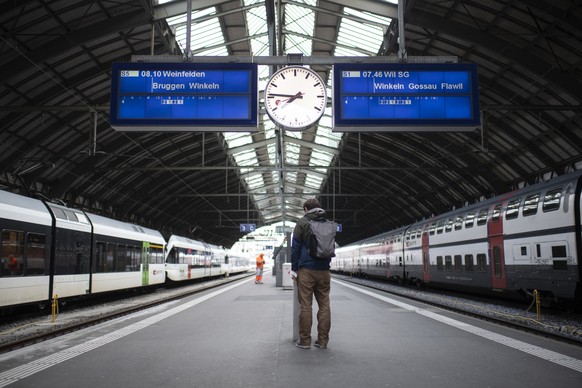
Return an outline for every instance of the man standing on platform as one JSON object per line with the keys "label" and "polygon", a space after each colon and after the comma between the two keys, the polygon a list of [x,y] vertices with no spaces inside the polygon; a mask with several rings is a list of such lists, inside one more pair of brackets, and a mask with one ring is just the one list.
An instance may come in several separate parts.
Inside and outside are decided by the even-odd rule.
{"label": "man standing on platform", "polygon": [[316,199],[309,199],[303,204],[304,215],[296,224],[293,234],[291,261],[292,266],[291,276],[296,282],[300,307],[299,322],[299,340],[294,344],[301,349],[309,349],[311,345],[312,307],[313,296],[315,295],[319,308],[317,315],[318,325],[317,324],[318,337],[313,346],[325,349],[328,343],[331,323],[330,297],[330,267],[331,259],[315,259],[309,254],[310,220],[324,221],[326,213]]}
{"label": "man standing on platform", "polygon": [[263,253],[260,253],[258,257],[256,259],[256,277],[255,284],[261,284],[263,283],[262,279],[263,275],[263,271],[265,262]]}

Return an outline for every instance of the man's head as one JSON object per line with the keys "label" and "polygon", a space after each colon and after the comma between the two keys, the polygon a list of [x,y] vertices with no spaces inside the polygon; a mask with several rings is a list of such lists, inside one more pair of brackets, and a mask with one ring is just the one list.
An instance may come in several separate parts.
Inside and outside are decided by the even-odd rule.
{"label": "man's head", "polygon": [[303,206],[304,211],[307,211],[316,208],[321,208],[321,206],[319,202],[314,198],[306,200]]}

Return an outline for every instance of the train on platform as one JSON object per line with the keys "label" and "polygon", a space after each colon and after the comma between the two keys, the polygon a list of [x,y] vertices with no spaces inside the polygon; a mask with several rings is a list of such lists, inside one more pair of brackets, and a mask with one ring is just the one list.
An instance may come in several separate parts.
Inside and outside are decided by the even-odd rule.
{"label": "train on platform", "polygon": [[200,278],[224,276],[235,273],[241,273],[254,269],[250,256],[246,257],[244,253],[231,252],[221,247],[178,236],[170,236],[167,242],[159,231],[133,224],[119,221],[47,201],[28,197],[0,190],[0,312],[6,313],[23,306],[48,306],[56,297],[61,302],[76,298],[124,290],[144,290],[164,284],[168,281],[177,282]]}
{"label": "train on platform", "polygon": [[577,171],[443,214],[418,222],[336,249],[336,256],[332,261],[332,270],[340,273],[391,280],[399,282],[483,294],[493,294],[508,297],[518,295],[529,297],[536,294],[545,302],[573,305],[578,311],[582,311],[582,267],[580,261],[582,257],[581,199],[582,183],[582,171]]}

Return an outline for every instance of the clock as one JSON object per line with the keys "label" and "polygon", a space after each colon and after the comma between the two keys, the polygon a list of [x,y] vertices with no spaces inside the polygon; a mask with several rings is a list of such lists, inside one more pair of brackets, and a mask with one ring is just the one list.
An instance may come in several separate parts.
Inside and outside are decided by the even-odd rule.
{"label": "clock", "polygon": [[313,125],[323,116],[327,102],[327,96],[326,85],[316,72],[308,68],[300,66],[288,66],[279,70],[271,76],[265,88],[264,93],[265,108],[268,115],[274,123],[286,129],[293,130],[300,130],[305,129]]}

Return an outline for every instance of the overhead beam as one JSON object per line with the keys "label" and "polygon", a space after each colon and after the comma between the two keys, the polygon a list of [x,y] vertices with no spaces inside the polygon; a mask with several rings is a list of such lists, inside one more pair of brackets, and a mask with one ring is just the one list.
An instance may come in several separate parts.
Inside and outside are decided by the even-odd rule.
{"label": "overhead beam", "polygon": [[[221,170],[250,170],[253,172],[265,172],[280,171],[278,167],[273,165],[269,166],[175,166],[153,167],[123,167],[95,168],[94,171],[146,171],[150,172],[161,171],[188,171]],[[436,167],[405,167],[401,166],[385,167],[363,166],[288,166],[283,167],[285,171],[311,171],[317,169],[321,169],[341,171],[413,171],[423,170],[430,171],[463,171],[468,169],[472,170],[476,169],[472,166],[462,167],[457,167],[453,166],[447,167],[440,166]]]}

